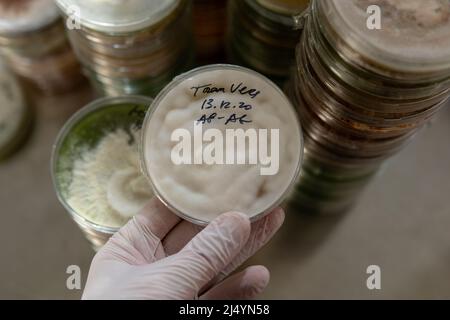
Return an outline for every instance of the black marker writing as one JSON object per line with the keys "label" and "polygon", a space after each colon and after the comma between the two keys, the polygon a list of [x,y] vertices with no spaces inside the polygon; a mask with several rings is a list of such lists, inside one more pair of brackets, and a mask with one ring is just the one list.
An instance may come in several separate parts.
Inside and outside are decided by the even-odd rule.
{"label": "black marker writing", "polygon": [[196,97],[199,91],[200,89],[202,93],[207,94],[217,93],[222,92],[220,93],[225,93],[225,88],[220,88],[212,87],[212,84],[206,84],[208,85],[204,85],[191,87],[191,90],[194,90],[194,97]]}

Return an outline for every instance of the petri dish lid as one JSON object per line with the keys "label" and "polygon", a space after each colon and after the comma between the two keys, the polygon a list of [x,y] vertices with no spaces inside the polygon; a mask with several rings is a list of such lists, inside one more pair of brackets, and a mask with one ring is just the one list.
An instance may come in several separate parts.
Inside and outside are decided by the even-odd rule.
{"label": "petri dish lid", "polygon": [[181,0],[130,0],[126,1],[120,0],[55,0],[61,9],[69,16],[78,15],[81,23],[85,26],[94,30],[106,32],[130,32],[142,29],[157,23],[163,19],[175,9]]}
{"label": "petri dish lid", "polygon": [[258,3],[264,7],[275,12],[280,13],[286,15],[296,15],[301,13],[305,11],[309,6],[310,0],[257,0]]}
{"label": "petri dish lid", "polygon": [[[153,187],[154,193],[165,205],[182,218],[196,224],[206,225],[221,213],[236,210],[246,213],[252,221],[258,220],[279,205],[292,190],[297,180],[303,157],[303,138],[301,126],[293,106],[284,93],[271,81],[254,71],[238,66],[220,64],[201,67],[180,75],[164,88],[155,99],[144,121],[141,145],[141,162],[143,170]],[[229,139],[216,147],[224,152],[213,152],[222,159],[209,164],[203,163],[178,163],[172,159],[175,142],[171,139],[180,131],[197,134],[199,129],[199,123],[201,131],[204,125],[205,133],[217,132],[225,138],[233,129],[250,131],[257,130],[259,135],[267,135],[273,129],[279,133],[279,150],[280,170],[269,175],[264,175],[261,170],[263,164],[237,163],[234,156],[226,153],[231,150],[245,156],[260,148],[244,144],[245,152],[228,145]],[[207,142],[197,140],[187,153],[198,160]],[[238,116],[242,121],[235,121]]]}
{"label": "petri dish lid", "polygon": [[[446,72],[450,67],[450,0],[410,0],[406,1],[388,0],[374,2],[369,0],[318,0],[318,7],[333,30],[342,39],[355,51],[362,56],[394,70],[423,73]],[[374,4],[378,5],[381,10],[381,29],[368,29],[368,7]]]}
{"label": "petri dish lid", "polygon": [[59,17],[59,11],[53,0],[0,0],[0,33],[20,33],[32,31],[46,26],[56,21]]}

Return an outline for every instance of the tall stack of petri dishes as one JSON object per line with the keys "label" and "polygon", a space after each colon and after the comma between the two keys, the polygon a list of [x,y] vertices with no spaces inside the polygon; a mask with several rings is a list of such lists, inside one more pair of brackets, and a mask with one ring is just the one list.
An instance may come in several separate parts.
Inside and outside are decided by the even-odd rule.
{"label": "tall stack of petri dishes", "polygon": [[269,77],[280,85],[289,77],[290,69],[295,63],[295,48],[302,33],[300,20],[303,12],[305,13],[310,0],[285,1],[275,0],[230,0],[228,16],[228,54],[231,62],[253,69]]}
{"label": "tall stack of petri dishes", "polygon": [[104,1],[94,0],[57,0],[67,19],[72,20],[73,28],[68,28],[69,36],[76,53],[83,65],[85,72],[90,79],[97,92],[102,95],[115,96],[126,94],[140,94],[153,96],[175,76],[190,66],[193,60],[191,9],[189,0],[148,1],[144,0],[121,1],[115,0]]}
{"label": "tall stack of petri dishes", "polygon": [[217,0],[213,1],[207,0],[193,0],[193,30],[195,39],[197,60],[200,64],[218,62],[223,62],[224,58],[224,47],[226,28],[226,10],[228,0]]}
{"label": "tall stack of petri dishes", "polygon": [[67,39],[62,21],[57,7],[52,0],[5,1],[0,0],[0,53],[11,69],[22,78],[27,80],[46,93],[50,94],[64,92],[73,88],[82,81],[80,67]]}
{"label": "tall stack of petri dishes", "polygon": [[384,161],[403,147],[419,129],[433,117],[445,104],[450,92],[450,7],[448,1],[428,0],[402,2],[389,0],[376,2],[381,12],[381,28],[376,28],[377,17],[367,14],[367,9],[374,1],[362,0],[315,0],[305,26],[304,34],[297,50],[297,68],[287,90],[298,110],[305,136],[305,156],[300,180],[292,199],[292,205],[304,212],[329,214],[343,212],[353,205],[364,187],[377,172]]}

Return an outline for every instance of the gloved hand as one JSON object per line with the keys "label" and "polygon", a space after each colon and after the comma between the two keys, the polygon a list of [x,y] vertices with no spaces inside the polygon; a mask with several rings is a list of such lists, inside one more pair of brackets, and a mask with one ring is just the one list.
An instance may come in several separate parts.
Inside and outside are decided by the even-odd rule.
{"label": "gloved hand", "polygon": [[284,220],[284,213],[282,209],[277,209],[261,220],[251,225],[247,216],[239,213],[227,213],[220,216],[202,230],[198,227],[186,221],[182,221],[157,200],[153,199],[138,216],[133,219],[116,234],[108,242],[97,254],[93,260],[83,295],[83,299],[220,299],[250,299],[262,292],[269,282],[269,271],[263,266],[252,266],[241,272],[229,277],[227,276],[263,246],[281,226]]}

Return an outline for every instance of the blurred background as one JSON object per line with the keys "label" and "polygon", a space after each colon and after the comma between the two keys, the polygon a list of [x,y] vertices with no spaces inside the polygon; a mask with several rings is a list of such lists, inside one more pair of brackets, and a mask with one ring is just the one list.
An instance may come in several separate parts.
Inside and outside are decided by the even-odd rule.
{"label": "blurred background", "polygon": [[[86,49],[99,53],[82,41],[93,38],[83,34],[93,29],[84,29],[70,36],[72,47],[67,39],[60,13],[52,1],[19,1],[11,6],[11,1],[0,0],[0,52],[2,56],[2,77],[11,83],[17,81],[20,94],[7,96],[8,89],[2,89],[4,99],[0,104],[0,124],[11,123],[13,117],[9,111],[10,105],[27,105],[13,139],[0,152],[0,208],[3,220],[0,226],[0,299],[80,299],[82,291],[66,288],[66,268],[71,265],[80,265],[84,284],[94,252],[92,246],[59,202],[52,184],[50,169],[50,156],[59,130],[75,112],[99,96],[132,93],[141,87],[132,85],[129,93],[121,81],[133,83],[136,70],[129,69],[126,74],[113,74],[93,64],[100,59],[82,60]],[[415,132],[415,137],[399,152],[385,161],[351,210],[335,215],[309,214],[295,207],[288,210],[285,225],[275,238],[248,263],[266,265],[271,272],[271,284],[262,299],[450,299],[450,204],[450,109],[447,103],[432,120]],[[302,23],[285,17],[301,16],[305,9],[305,1],[275,1],[271,4],[290,3],[288,7],[264,6],[265,1],[196,1],[177,5],[192,8],[187,18],[180,12],[180,19],[185,19],[192,28],[193,40],[183,47],[180,56],[187,57],[191,45],[196,58],[174,69],[171,61],[163,72],[170,81],[171,73],[207,63],[232,62],[256,69],[281,85],[288,81],[291,68],[295,63],[295,47],[300,36]],[[368,290],[366,268],[377,264],[381,269],[381,290]],[[47,17],[36,19],[36,12],[44,7],[50,9]],[[96,81],[104,78],[102,72],[112,77],[109,81]],[[285,53],[288,59],[273,59]],[[0,125],[0,133],[8,132]],[[240,54],[242,48],[247,48],[244,55]],[[71,49],[78,46],[75,55]],[[269,31],[262,26],[270,25]]]}

